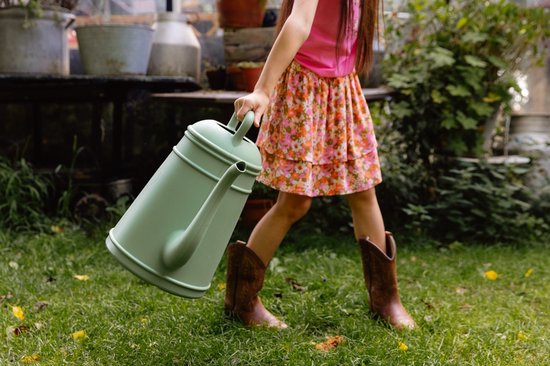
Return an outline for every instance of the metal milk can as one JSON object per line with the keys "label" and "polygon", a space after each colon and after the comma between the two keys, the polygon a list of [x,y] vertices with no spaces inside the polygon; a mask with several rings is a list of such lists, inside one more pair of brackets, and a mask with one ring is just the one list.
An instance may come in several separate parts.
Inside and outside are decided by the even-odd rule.
{"label": "metal milk can", "polygon": [[193,298],[200,297],[207,291],[246,201],[261,167],[261,157],[255,143],[244,136],[253,123],[253,112],[249,112],[240,126],[235,116],[225,125],[213,120],[203,120],[190,125],[182,138],[136,198],[115,227],[111,229],[106,240],[107,247],[121,264],[140,278],[178,296]]}
{"label": "metal milk can", "polygon": [[172,12],[158,13],[155,33],[147,73],[149,75],[174,76],[192,76],[197,82],[200,81],[201,47],[199,42],[191,26],[187,23],[187,19],[184,14]]}

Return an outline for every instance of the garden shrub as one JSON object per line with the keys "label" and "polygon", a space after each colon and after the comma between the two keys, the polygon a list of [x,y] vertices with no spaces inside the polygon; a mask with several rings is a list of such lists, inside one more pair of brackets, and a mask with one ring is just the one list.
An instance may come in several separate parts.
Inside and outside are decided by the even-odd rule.
{"label": "garden shrub", "polygon": [[457,241],[495,242],[504,241],[511,242],[542,237],[549,228],[542,218],[535,216],[532,210],[532,192],[523,184],[522,177],[529,170],[525,167],[503,164],[492,164],[482,160],[469,162],[453,160],[451,167],[445,168],[437,179],[433,199],[426,203],[408,203],[404,210],[410,218],[410,226],[433,237],[446,241]]}
{"label": "garden shrub", "polygon": [[549,15],[541,8],[528,8],[519,6],[507,0],[485,1],[457,0],[408,0],[407,5],[408,19],[401,20],[391,17],[387,20],[386,39],[388,47],[383,66],[387,84],[396,90],[391,102],[391,114],[394,125],[402,135],[402,142],[407,146],[407,158],[411,161],[420,160],[429,167],[433,155],[480,157],[483,153],[484,129],[488,128],[487,121],[502,107],[507,108],[511,98],[510,89],[517,88],[514,72],[528,67],[543,55],[540,46],[545,37],[550,36]]}
{"label": "garden shrub", "polygon": [[483,144],[487,136],[488,121],[501,109],[508,113],[512,89],[517,88],[514,72],[525,68],[537,61],[543,54],[540,47],[542,40],[550,34],[548,13],[540,8],[524,8],[506,0],[484,1],[452,0],[408,0],[405,5],[409,18],[401,19],[391,16],[387,19],[385,36],[387,47],[383,66],[386,83],[394,89],[394,94],[389,102],[382,131],[378,132],[379,145],[384,181],[378,189],[379,201],[385,217],[387,227],[405,227],[443,240],[482,241],[514,240],[527,236],[540,236],[546,231],[544,204],[537,205],[526,188],[522,186],[523,168],[503,165],[499,166],[482,162],[465,166],[452,157],[481,157],[488,153]]}
{"label": "garden shrub", "polygon": [[47,218],[45,211],[51,190],[52,186],[52,181],[51,177],[35,173],[32,167],[25,159],[21,159],[13,163],[0,156],[0,228],[5,229],[9,228],[15,230],[27,230],[43,228]]}

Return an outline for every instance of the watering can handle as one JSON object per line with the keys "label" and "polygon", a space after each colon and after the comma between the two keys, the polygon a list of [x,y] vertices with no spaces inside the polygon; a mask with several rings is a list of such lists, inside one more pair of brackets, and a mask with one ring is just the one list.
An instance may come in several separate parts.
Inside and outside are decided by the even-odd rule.
{"label": "watering can handle", "polygon": [[234,112],[232,116],[227,126],[227,127],[234,131],[236,131],[234,136],[232,137],[232,141],[234,145],[240,144],[246,134],[251,127],[254,121],[254,112],[249,110],[246,114],[239,128],[237,130],[236,128],[238,120]]}

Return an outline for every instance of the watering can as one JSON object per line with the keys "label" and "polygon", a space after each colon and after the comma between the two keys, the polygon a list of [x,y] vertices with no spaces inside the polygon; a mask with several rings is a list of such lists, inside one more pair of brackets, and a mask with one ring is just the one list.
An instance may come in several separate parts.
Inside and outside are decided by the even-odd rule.
{"label": "watering can", "polygon": [[249,111],[240,125],[234,113],[227,126],[214,120],[202,120],[189,126],[183,137],[151,178],[119,221],[109,232],[106,242],[107,248],[124,267],[142,279],[175,295],[192,298],[201,297],[207,291],[246,201],[261,167],[261,157],[256,145],[244,136],[253,123],[254,113]]}

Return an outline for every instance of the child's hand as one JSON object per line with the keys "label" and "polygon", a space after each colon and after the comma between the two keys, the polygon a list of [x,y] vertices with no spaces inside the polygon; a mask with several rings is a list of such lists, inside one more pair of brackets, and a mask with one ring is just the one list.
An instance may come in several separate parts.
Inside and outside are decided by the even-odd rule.
{"label": "child's hand", "polygon": [[262,115],[264,114],[269,102],[269,96],[264,92],[260,90],[256,90],[253,92],[243,97],[237,99],[234,103],[235,110],[238,120],[241,121],[243,120],[246,113],[251,110],[254,111],[254,125],[259,128]]}

